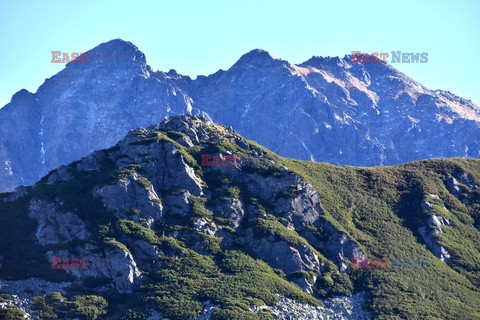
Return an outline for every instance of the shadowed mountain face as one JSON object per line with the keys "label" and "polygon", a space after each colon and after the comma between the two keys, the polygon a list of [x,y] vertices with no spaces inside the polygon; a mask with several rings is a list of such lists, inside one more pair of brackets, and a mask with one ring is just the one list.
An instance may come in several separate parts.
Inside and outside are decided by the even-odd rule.
{"label": "shadowed mountain face", "polygon": [[[69,63],[65,69],[49,79],[33,94],[23,89],[12,97],[12,101],[0,110],[0,191],[10,190],[21,184],[32,184],[50,170],[86,155],[93,150],[110,147],[131,129],[157,123],[169,115],[189,113],[208,116],[214,121],[233,127],[244,136],[256,140],[281,155],[302,159],[365,166],[394,164],[423,158],[461,156],[476,157],[480,156],[480,106],[444,91],[431,91],[386,64],[351,64],[349,55],[342,59],[314,57],[298,66],[277,58],[262,50],[254,50],[244,55],[228,70],[192,80],[175,72],[155,72],[146,64],[145,57],[132,43],[114,39],[89,51],[88,63]],[[107,59],[122,56],[122,61]]]}
{"label": "shadowed mountain face", "polygon": [[[19,307],[36,319],[143,319],[202,320],[342,319],[478,319],[480,296],[480,191],[480,159],[434,159],[387,167],[357,168],[283,158],[230,129],[195,116],[175,116],[149,128],[133,130],[112,148],[92,152],[89,156],[52,171],[32,187],[19,187],[15,192],[0,194],[0,319],[20,319],[7,314]],[[217,162],[212,166],[202,165],[205,154],[218,159],[236,157],[236,164]]]}

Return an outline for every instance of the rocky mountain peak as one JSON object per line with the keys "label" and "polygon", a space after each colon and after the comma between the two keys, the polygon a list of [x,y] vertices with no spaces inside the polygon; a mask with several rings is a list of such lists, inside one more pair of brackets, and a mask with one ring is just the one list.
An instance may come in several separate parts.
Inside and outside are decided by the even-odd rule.
{"label": "rocky mountain peak", "polygon": [[[104,43],[103,43],[92,49],[87,51],[88,55],[87,62],[93,64],[97,66],[101,64],[124,63],[130,63],[135,62],[142,65],[146,65],[146,60],[145,56],[135,45],[130,42],[119,39],[115,39]],[[83,65],[76,63],[71,63],[66,66]]]}
{"label": "rocky mountain peak", "polygon": [[[144,55],[131,43],[117,39],[100,45],[90,51],[95,56],[105,58],[105,62],[69,64],[61,72],[45,81],[36,93],[16,95],[8,106],[0,110],[0,170],[0,190],[10,190],[12,186],[32,184],[52,169],[87,155],[92,151],[112,146],[130,130],[159,123],[167,116],[178,114],[201,114],[215,122],[234,127],[237,132],[266,146],[283,156],[341,164],[362,165],[386,165],[432,157],[466,156],[479,157],[480,108],[475,103],[441,91],[432,91],[385,63],[352,64],[348,58],[328,57],[314,57],[299,65],[276,58],[266,51],[257,48],[242,56],[234,66],[227,70],[193,80],[172,70],[168,72],[155,72],[146,64]],[[110,58],[118,53],[120,60],[127,58],[125,63]]]}
{"label": "rocky mountain peak", "polygon": [[233,67],[237,68],[238,67],[246,67],[250,66],[263,67],[269,66],[279,62],[285,61],[277,57],[276,57],[267,51],[262,49],[254,49],[240,57],[240,59],[235,63]]}

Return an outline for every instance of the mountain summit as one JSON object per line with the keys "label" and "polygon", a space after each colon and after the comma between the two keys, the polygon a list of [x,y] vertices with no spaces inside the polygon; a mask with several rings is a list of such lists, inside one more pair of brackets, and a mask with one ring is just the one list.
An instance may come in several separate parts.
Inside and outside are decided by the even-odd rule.
{"label": "mountain summit", "polygon": [[[114,40],[100,45],[88,52],[92,59],[89,63],[67,64],[65,69],[45,81],[34,94],[23,89],[12,97],[12,101],[0,110],[0,191],[13,190],[17,185],[30,185],[54,168],[86,156],[92,151],[112,146],[130,130],[158,123],[167,116],[181,114],[202,115],[214,121],[233,127],[244,136],[255,140],[281,155],[302,159],[363,166],[386,165],[433,157],[480,157],[480,106],[446,91],[430,90],[395,69],[390,64],[374,63],[369,64],[351,63],[349,57],[314,57],[298,65],[274,57],[266,51],[257,49],[245,54],[228,71],[221,70],[207,77],[201,76],[194,80],[174,72],[154,72],[146,63],[144,54],[131,43],[120,40]],[[111,56],[122,57],[119,61]]]}

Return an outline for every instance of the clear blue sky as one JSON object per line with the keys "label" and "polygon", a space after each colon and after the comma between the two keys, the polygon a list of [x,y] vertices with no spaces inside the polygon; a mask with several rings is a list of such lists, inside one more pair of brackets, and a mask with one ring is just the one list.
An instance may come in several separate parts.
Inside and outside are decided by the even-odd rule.
{"label": "clear blue sky", "polygon": [[429,61],[425,64],[394,64],[398,69],[432,89],[444,89],[480,104],[480,60],[477,56],[480,52],[480,1],[471,0],[407,1],[283,1],[279,0],[201,1],[172,0],[166,1],[124,1],[86,0],[73,2],[55,1],[12,1],[2,0],[0,4],[0,107],[9,102],[13,94],[24,87],[33,93],[49,77],[61,70],[65,65],[51,63],[51,51],[82,52],[115,38],[131,41],[146,55],[148,63],[156,70],[168,71],[173,68],[180,73],[192,76],[210,74],[220,69],[227,69],[243,54],[255,48],[261,48],[293,63],[300,63],[313,56],[342,56],[354,50],[371,53],[396,51],[409,52],[428,52]]}

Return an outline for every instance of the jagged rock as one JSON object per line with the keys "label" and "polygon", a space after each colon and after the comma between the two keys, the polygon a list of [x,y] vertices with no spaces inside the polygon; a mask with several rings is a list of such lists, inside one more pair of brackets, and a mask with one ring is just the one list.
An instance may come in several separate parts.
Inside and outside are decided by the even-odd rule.
{"label": "jagged rock", "polygon": [[[113,148],[98,152],[69,166],[60,173],[52,172],[50,178],[53,183],[70,173],[72,178],[59,185],[68,187],[78,181],[91,180],[81,185],[87,189],[85,196],[98,198],[93,208],[99,207],[100,223],[88,215],[83,202],[76,208],[62,190],[45,197],[45,193],[56,189],[43,183],[25,190],[24,196],[30,202],[29,213],[38,223],[36,234],[43,251],[49,250],[46,259],[59,256],[66,259],[87,258],[90,262],[87,270],[71,269],[66,271],[78,280],[83,280],[87,277],[107,277],[112,283],[93,289],[101,294],[112,288],[120,292],[131,292],[140,284],[158,275],[162,267],[172,263],[182,264],[182,258],[188,262],[193,255],[208,267],[212,260],[216,265],[231,248],[243,250],[243,254],[262,259],[271,267],[280,269],[306,292],[315,295],[324,289],[314,276],[337,271],[332,262],[343,272],[347,271],[348,261],[355,257],[367,258],[358,244],[350,235],[361,230],[343,229],[335,218],[324,209],[320,196],[313,187],[297,175],[278,165],[281,160],[246,142],[248,149],[238,150],[239,154],[257,155],[266,158],[262,170],[249,166],[255,162],[254,157],[242,159],[239,167],[199,167],[193,162],[198,160],[200,147],[222,147],[235,140],[234,133],[212,124],[202,126],[199,118],[188,116],[176,118],[161,125],[165,128],[183,128],[181,133],[171,132],[156,132],[153,128],[134,131]],[[431,215],[419,231],[430,250],[442,260],[451,258],[448,251],[439,245],[437,237],[451,222],[445,216]],[[275,316],[281,319],[294,318],[298,304],[286,302],[285,310],[275,311]],[[312,310],[307,305],[302,319],[332,317],[332,311]],[[440,202],[427,200],[422,205],[422,209],[431,209]],[[190,146],[189,140],[194,146],[190,151],[180,148],[178,140]],[[339,285],[348,284],[348,273],[340,275]],[[220,144],[212,146],[207,138],[215,134]],[[151,317],[162,318],[161,310],[151,311]],[[68,204],[69,212],[61,212],[62,201]],[[211,313],[216,306],[205,304],[204,309]],[[318,251],[329,260],[320,263]],[[338,304],[349,304],[352,297],[347,297]],[[132,209],[138,209],[137,215],[128,214]],[[205,234],[217,237],[212,242]],[[197,257],[193,251],[209,257]],[[41,200],[29,197],[43,195]],[[215,252],[218,244],[223,252]],[[185,152],[191,152],[194,158],[188,157]],[[355,318],[347,312],[345,318]],[[208,318],[210,313],[198,315]],[[216,153],[228,154],[223,149]],[[67,243],[63,240],[81,240]]]}
{"label": "jagged rock", "polygon": [[469,199],[462,196],[462,192],[466,191],[461,188],[458,184],[457,178],[463,184],[469,188],[473,190],[478,190],[478,186],[472,176],[463,171],[457,172],[455,173],[455,177],[449,174],[445,181],[445,185],[448,190],[457,198],[463,203],[470,206],[473,202]]}
{"label": "jagged rock", "polygon": [[245,209],[244,211],[242,203],[239,199],[233,198],[229,198],[228,202],[225,203],[221,205],[215,207],[216,211],[220,214],[226,218],[231,219],[232,219],[232,223],[234,228],[238,228],[240,225],[245,214]]}
{"label": "jagged rock", "polygon": [[[303,181],[296,175],[290,173],[286,173],[279,178],[273,177],[261,177],[251,174],[247,176],[233,173],[233,176],[247,185],[249,191],[258,194],[264,200],[268,202],[275,201],[275,211],[292,223],[295,229],[303,236],[317,249],[326,253],[329,258],[333,258],[341,268],[342,272],[346,271],[347,266],[343,261],[344,258],[350,259],[355,256],[361,257],[366,256],[355,242],[351,241],[347,235],[340,232],[327,221],[323,219],[324,213],[320,202],[320,198],[318,194],[311,185]],[[325,231],[327,240],[322,242],[314,236],[310,231],[305,228],[308,225],[312,225],[317,228]],[[291,191],[292,186],[296,195],[292,198],[290,197],[279,196],[279,190]]]}
{"label": "jagged rock", "polygon": [[314,190],[312,186],[304,182],[301,182],[296,179],[295,189],[297,195],[294,199],[288,198],[282,198],[278,200],[277,205],[278,209],[287,220],[292,222],[296,229],[303,229],[306,225],[314,223],[319,219],[319,217],[324,215],[324,213],[320,203],[320,199],[318,193]]}
{"label": "jagged rock", "polygon": [[366,320],[371,318],[370,314],[361,307],[365,299],[363,293],[359,293],[348,297],[336,297],[329,299],[322,300],[324,306],[320,307],[312,306],[307,304],[299,303],[287,297],[280,295],[277,304],[273,306],[252,307],[251,310],[256,313],[266,309],[273,311],[273,318],[277,320],[325,320],[329,319],[348,320]]}
{"label": "jagged rock", "polygon": [[143,240],[133,239],[125,237],[122,241],[129,248],[136,263],[143,270],[152,271],[154,265],[158,258],[162,253],[157,246]]}
{"label": "jagged rock", "polygon": [[461,191],[457,181],[453,176],[449,175],[448,175],[446,180],[445,183],[445,184],[447,188],[455,197],[459,198],[461,194]]}
{"label": "jagged rock", "polygon": [[216,306],[211,303],[211,301],[207,300],[204,305],[201,312],[200,313],[194,320],[210,320],[215,310]]}
{"label": "jagged rock", "polygon": [[[102,199],[105,207],[119,215],[126,217],[128,215],[133,216],[133,220],[138,222],[140,218],[148,220],[152,219],[154,221],[160,218],[163,214],[163,207],[161,203],[159,203],[159,197],[148,180],[134,173],[128,177],[117,181],[116,184],[104,186],[98,189],[94,190],[93,195]],[[132,213],[132,210],[138,210],[138,214]]]}
{"label": "jagged rock", "polygon": [[201,231],[209,235],[214,236],[217,231],[218,230],[216,226],[212,221],[208,220],[205,218],[202,218],[195,220],[193,224],[193,229],[196,231]]}
{"label": "jagged rock", "polygon": [[190,210],[190,203],[188,199],[190,195],[190,193],[187,189],[183,191],[174,191],[167,195],[165,199],[166,204],[170,209],[173,213],[179,214],[183,216],[187,215]]}
{"label": "jagged rock", "polygon": [[125,251],[119,248],[110,248],[100,249],[95,246],[87,243],[84,247],[77,247],[78,253],[74,254],[66,250],[49,250],[47,254],[50,261],[54,257],[71,260],[80,258],[90,260],[86,269],[65,269],[66,272],[71,274],[78,278],[93,277],[104,277],[112,279],[115,289],[122,293],[128,293],[132,291],[134,287],[141,281],[142,275],[136,264],[131,253]]}
{"label": "jagged rock", "polygon": [[60,212],[55,204],[40,200],[31,200],[29,207],[29,216],[37,220],[38,224],[35,236],[40,245],[57,244],[64,241],[83,240],[87,238],[90,234],[87,230],[86,224],[76,215],[71,212]]}
{"label": "jagged rock", "polygon": [[253,230],[248,229],[244,241],[251,249],[256,254],[262,259],[266,261],[271,265],[284,271],[286,275],[289,275],[299,271],[322,271],[324,266],[321,266],[317,255],[309,247],[302,244],[294,245],[282,240],[278,241],[273,235],[267,238],[256,239]]}
{"label": "jagged rock", "polygon": [[433,205],[431,203],[427,201],[423,201],[421,204],[421,206],[424,211],[428,211],[433,209]]}
{"label": "jagged rock", "polygon": [[444,216],[439,217],[431,214],[427,221],[427,226],[419,227],[418,230],[428,248],[433,252],[435,256],[441,259],[442,261],[450,259],[450,253],[442,246],[438,244],[438,239],[435,235],[443,233],[441,226],[446,225],[450,225],[450,221]]}
{"label": "jagged rock", "polygon": [[68,171],[68,167],[66,166],[62,166],[56,170],[51,174],[47,176],[47,182],[48,184],[52,184],[59,181],[67,181],[73,178],[73,177]]}
{"label": "jagged rock", "polygon": [[302,277],[293,279],[293,283],[294,282],[304,291],[310,294],[313,294],[313,286],[315,282],[317,277],[315,275],[313,278],[313,283],[310,283],[308,279],[306,277]]}
{"label": "jagged rock", "polygon": [[[156,161],[149,161],[142,166],[146,176],[150,178],[155,190],[167,190],[175,188],[182,188],[186,189],[192,194],[196,196],[203,195],[203,190],[201,185],[201,181],[195,174],[194,169],[187,164],[179,153],[177,148],[170,144],[163,144],[164,148],[158,148],[158,145],[152,143],[146,153]],[[137,162],[142,164],[142,161]]]}
{"label": "jagged rock", "polygon": [[475,181],[473,177],[469,174],[468,174],[462,170],[461,172],[457,173],[457,177],[460,181],[462,183],[466,185],[470,188],[474,190],[478,190],[478,186]]}
{"label": "jagged rock", "polygon": [[89,155],[83,158],[82,157],[82,161],[78,162],[77,167],[76,165],[77,170],[84,171],[99,171],[100,169],[100,165],[105,158],[104,154],[100,152],[94,152]]}

